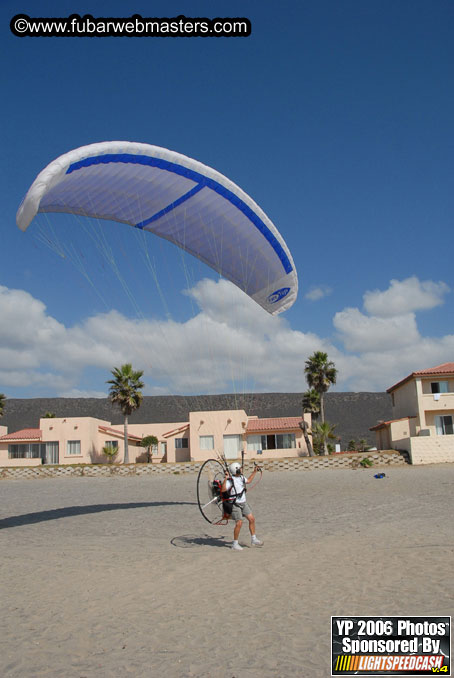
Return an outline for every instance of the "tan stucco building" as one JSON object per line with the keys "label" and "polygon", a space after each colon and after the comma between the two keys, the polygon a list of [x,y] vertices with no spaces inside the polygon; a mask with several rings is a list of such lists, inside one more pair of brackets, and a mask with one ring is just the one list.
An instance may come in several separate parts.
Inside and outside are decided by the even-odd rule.
{"label": "tan stucco building", "polygon": [[[238,459],[244,453],[245,459],[256,459],[305,456],[308,452],[299,423],[302,417],[288,417],[261,419],[254,416],[248,416],[244,410],[190,412],[189,421],[181,422],[145,424],[128,424],[128,456],[130,462],[145,462],[148,455],[141,442],[144,437],[154,435],[159,443],[150,451],[153,463],[204,460],[223,453],[227,459]],[[5,426],[0,428],[0,466],[25,466],[47,464],[105,463],[108,459],[103,452],[104,447],[109,446],[118,449],[114,462],[121,463],[124,459],[124,437],[123,426],[90,417],[69,417],[65,418],[40,418],[39,427],[25,429],[8,434]],[[304,417],[310,427],[312,417],[305,413]]]}
{"label": "tan stucco building", "polygon": [[386,390],[391,395],[393,420],[381,422],[370,429],[377,434],[377,448],[402,450],[408,452],[413,464],[448,462],[454,462],[454,362],[448,362],[434,367],[414,372]]}

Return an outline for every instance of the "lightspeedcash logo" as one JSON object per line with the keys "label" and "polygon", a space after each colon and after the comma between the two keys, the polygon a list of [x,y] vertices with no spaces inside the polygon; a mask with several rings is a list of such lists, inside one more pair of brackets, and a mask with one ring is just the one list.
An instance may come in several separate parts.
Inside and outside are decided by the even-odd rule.
{"label": "lightspeedcash logo", "polygon": [[332,652],[331,657],[332,676],[343,675],[366,675],[371,676],[394,675],[432,675],[437,672],[450,676],[450,617],[352,617],[331,617]]}

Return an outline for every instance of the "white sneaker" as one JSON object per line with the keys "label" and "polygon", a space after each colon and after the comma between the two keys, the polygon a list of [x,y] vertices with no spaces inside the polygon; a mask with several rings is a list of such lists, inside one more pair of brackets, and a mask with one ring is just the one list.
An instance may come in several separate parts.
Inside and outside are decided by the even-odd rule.
{"label": "white sneaker", "polygon": [[255,538],[251,540],[251,546],[263,546],[264,542],[258,539],[259,538]]}
{"label": "white sneaker", "polygon": [[236,551],[243,550],[243,547],[238,543],[234,543],[233,545],[232,543],[231,549]]}

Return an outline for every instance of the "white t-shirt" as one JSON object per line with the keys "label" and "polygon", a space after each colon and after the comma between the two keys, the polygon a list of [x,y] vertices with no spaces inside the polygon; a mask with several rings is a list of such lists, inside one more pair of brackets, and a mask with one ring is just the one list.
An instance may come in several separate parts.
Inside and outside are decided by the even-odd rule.
{"label": "white t-shirt", "polygon": [[[236,503],[242,504],[246,502],[246,493],[245,489],[247,484],[246,478],[242,475],[240,476],[233,476],[233,484],[235,489],[230,496],[234,496]],[[228,478],[226,482],[226,489],[228,493],[232,487],[232,479]],[[235,497],[235,491],[237,496]]]}

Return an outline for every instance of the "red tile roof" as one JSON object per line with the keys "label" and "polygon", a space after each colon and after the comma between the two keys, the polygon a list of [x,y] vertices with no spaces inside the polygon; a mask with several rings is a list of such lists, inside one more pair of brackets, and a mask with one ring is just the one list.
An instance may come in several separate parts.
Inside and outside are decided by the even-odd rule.
{"label": "red tile roof", "polygon": [[246,433],[272,431],[293,430],[299,428],[299,422],[301,421],[301,417],[281,417],[279,418],[255,419],[249,420],[246,429]]}
{"label": "red tile roof", "polygon": [[447,374],[454,373],[454,362],[447,362],[432,368],[429,368],[415,372],[413,374],[418,375]]}
{"label": "red tile roof", "polygon": [[42,433],[40,429],[32,428],[24,429],[11,433],[1,437],[0,441],[19,440],[41,440]]}
{"label": "red tile roof", "polygon": [[169,431],[162,434],[164,438],[166,438],[174,434],[181,433],[188,429],[189,427],[189,422],[177,428]]}
{"label": "red tile roof", "polygon": [[[102,432],[107,433],[113,434],[121,438],[124,438],[124,432],[110,427],[100,425],[99,427],[98,425],[98,430]],[[136,436],[132,434],[128,433],[128,440],[131,439],[138,440],[142,440],[141,436]]]}
{"label": "red tile roof", "polygon": [[369,429],[370,431],[377,430],[378,430],[387,426],[392,423],[399,421],[407,420],[411,418],[416,418],[416,415],[410,415],[408,416],[399,418],[391,420],[386,421],[382,421],[377,424]]}
{"label": "red tile roof", "polygon": [[406,382],[415,377],[422,376],[431,376],[450,375],[450,374],[454,375],[454,362],[448,362],[431,368],[427,368],[423,370],[413,372],[409,375],[391,387],[387,389],[387,392],[390,393],[398,387],[402,385]]}

